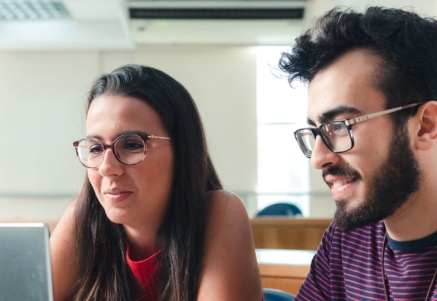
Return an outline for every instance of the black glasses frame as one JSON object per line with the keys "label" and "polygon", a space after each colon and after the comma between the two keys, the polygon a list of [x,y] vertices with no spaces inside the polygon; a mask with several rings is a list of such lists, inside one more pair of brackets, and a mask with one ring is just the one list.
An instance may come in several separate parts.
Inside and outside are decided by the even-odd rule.
{"label": "black glasses frame", "polygon": [[[334,153],[341,153],[346,152],[350,150],[354,147],[354,138],[352,130],[352,126],[361,122],[377,117],[385,115],[402,110],[410,108],[421,105],[425,102],[418,102],[381,111],[357,117],[348,119],[333,120],[322,124],[318,127],[313,127],[303,128],[299,129],[294,132],[294,136],[301,150],[306,157],[311,158],[312,154],[312,150],[306,147],[306,144],[302,140],[302,135],[301,134],[305,131],[310,131],[316,140],[317,134],[321,137],[323,142],[330,151]],[[349,148],[340,150],[335,150],[329,141],[328,137],[326,137],[322,130],[322,128],[334,123],[340,123],[344,124],[348,131],[349,137],[351,142],[351,146]]]}

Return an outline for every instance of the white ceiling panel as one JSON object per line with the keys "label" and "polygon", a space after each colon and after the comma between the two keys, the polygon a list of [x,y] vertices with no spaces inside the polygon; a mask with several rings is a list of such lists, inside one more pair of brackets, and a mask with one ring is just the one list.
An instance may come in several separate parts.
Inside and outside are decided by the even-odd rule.
{"label": "white ceiling panel", "polygon": [[[294,36],[302,32],[322,14],[334,6],[343,5],[361,9],[371,5],[377,5],[397,7],[409,7],[420,13],[430,16],[437,15],[437,0],[240,0],[177,0],[65,0],[53,1],[43,0],[0,0],[0,51],[52,50],[117,50],[132,49],[140,45],[175,44],[259,45],[271,45],[290,44]],[[5,17],[1,13],[2,7],[7,5],[29,3],[40,5],[49,2],[64,6],[69,13],[68,17],[51,19],[47,18],[35,19],[36,18],[9,20],[11,13],[7,11]],[[269,13],[269,9],[303,8],[303,16],[289,19],[253,17],[238,18],[246,16],[239,9],[248,9],[253,8],[262,9]],[[168,14],[152,18],[132,18],[131,9],[141,7],[163,8],[160,13]],[[184,9],[190,9],[191,17],[184,16],[178,19],[174,14]],[[199,12],[210,13],[209,17],[199,17]],[[216,9],[220,14],[225,10],[226,16],[217,15]],[[234,13],[241,16],[233,19]]]}

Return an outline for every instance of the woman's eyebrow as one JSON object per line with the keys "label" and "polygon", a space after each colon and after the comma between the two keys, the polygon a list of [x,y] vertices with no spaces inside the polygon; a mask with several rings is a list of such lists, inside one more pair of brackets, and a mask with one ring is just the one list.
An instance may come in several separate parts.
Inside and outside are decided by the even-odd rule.
{"label": "woman's eyebrow", "polygon": [[[115,139],[123,135],[130,134],[134,134],[142,136],[148,136],[149,134],[145,132],[137,130],[128,130],[130,131],[126,131],[118,133],[115,137]],[[98,135],[86,135],[86,138],[94,138],[102,141],[104,140],[102,136]]]}
{"label": "woman's eyebrow", "polygon": [[92,138],[100,140],[104,140],[103,139],[101,136],[97,135],[86,135],[86,138]]}

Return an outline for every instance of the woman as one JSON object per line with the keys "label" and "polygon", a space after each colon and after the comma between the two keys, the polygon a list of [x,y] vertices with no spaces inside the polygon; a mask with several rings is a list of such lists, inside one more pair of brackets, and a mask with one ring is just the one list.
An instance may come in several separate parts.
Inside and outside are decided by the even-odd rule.
{"label": "woman", "polygon": [[258,269],[250,226],[245,208],[236,196],[223,190],[208,154],[201,121],[192,98],[182,85],[166,74],[153,68],[135,65],[126,65],[97,79],[89,93],[86,126],[87,137],[74,143],[79,160],[87,169],[87,177],[78,199],[71,204],[60,220],[51,237],[51,245],[55,300],[105,300],[164,300],[181,301],[204,300],[261,300],[262,296]]}

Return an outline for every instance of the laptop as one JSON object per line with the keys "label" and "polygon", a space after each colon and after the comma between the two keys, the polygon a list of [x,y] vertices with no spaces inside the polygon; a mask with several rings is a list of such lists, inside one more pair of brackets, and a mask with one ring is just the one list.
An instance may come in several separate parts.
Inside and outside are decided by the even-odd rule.
{"label": "laptop", "polygon": [[42,223],[0,223],[0,300],[5,301],[53,301],[53,291],[49,241],[49,229],[47,225]]}

